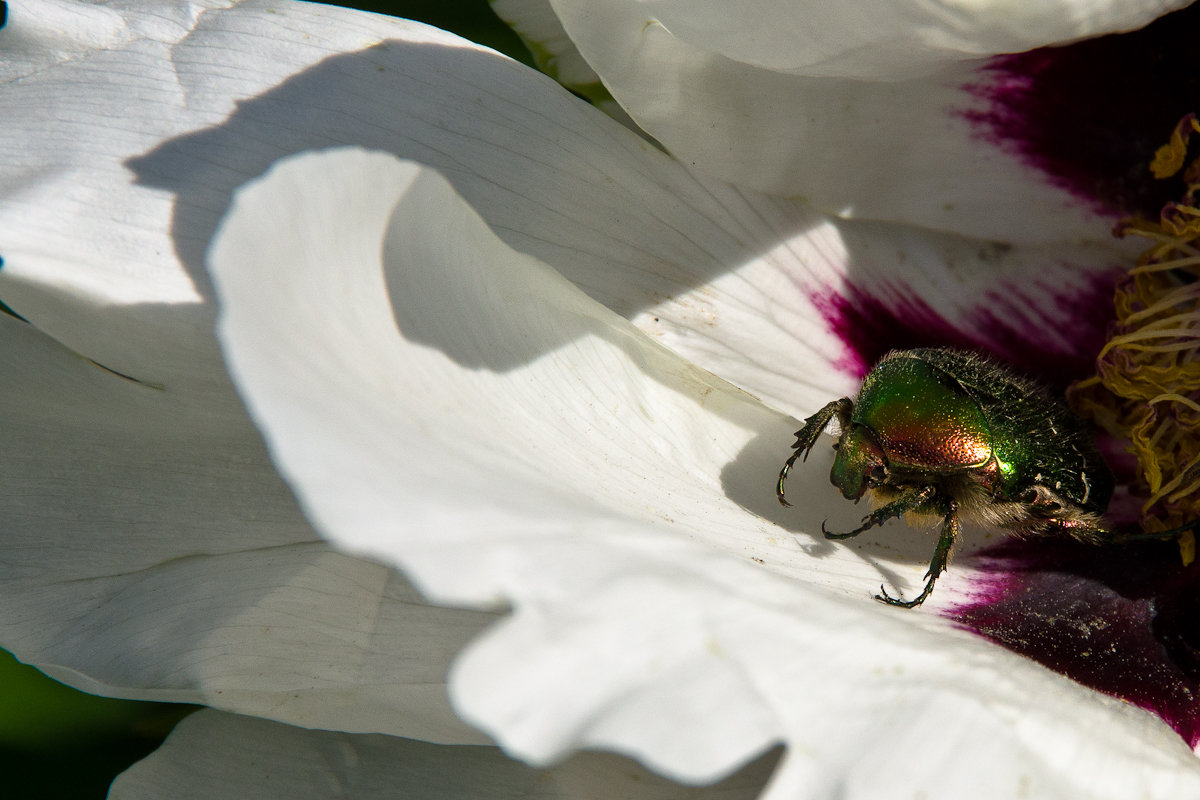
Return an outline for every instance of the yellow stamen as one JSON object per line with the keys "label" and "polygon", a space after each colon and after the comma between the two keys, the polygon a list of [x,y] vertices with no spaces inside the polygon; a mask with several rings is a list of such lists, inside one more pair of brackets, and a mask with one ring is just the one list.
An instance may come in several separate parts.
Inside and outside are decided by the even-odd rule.
{"label": "yellow stamen", "polygon": [[1181,534],[1178,541],[1183,566],[1188,566],[1195,560],[1196,552],[1196,539],[1193,531],[1189,530]]}
{"label": "yellow stamen", "polygon": [[1169,142],[1158,149],[1152,162],[1150,168],[1155,178],[1162,179],[1175,175],[1182,167],[1186,156],[1186,151],[1191,132],[1200,130],[1194,115],[1190,113],[1178,123],[1171,135]]}
{"label": "yellow stamen", "polygon": [[[1117,236],[1139,236],[1153,243],[1117,286],[1114,301],[1116,316],[1109,339],[1097,357],[1097,374],[1072,386],[1068,394],[1077,411],[1126,441],[1140,468],[1139,485],[1131,488],[1144,498],[1141,525],[1148,533],[1169,530],[1200,520],[1200,201],[1200,158],[1184,168],[1189,138],[1200,129],[1196,116],[1189,114],[1175,127],[1168,144],[1158,150],[1151,168],[1157,178],[1167,178],[1184,170],[1185,191],[1180,202],[1165,205],[1158,221],[1126,220],[1116,227]],[[1185,564],[1195,559],[1196,537],[1189,533],[1179,538],[1180,552]]]}

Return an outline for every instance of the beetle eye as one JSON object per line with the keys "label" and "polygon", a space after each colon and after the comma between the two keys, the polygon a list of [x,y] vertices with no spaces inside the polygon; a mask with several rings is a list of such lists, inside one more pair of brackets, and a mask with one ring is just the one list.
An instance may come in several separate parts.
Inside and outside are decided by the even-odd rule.
{"label": "beetle eye", "polygon": [[886,468],[880,465],[875,465],[870,471],[867,477],[868,485],[874,486],[882,484],[887,480],[887,473]]}

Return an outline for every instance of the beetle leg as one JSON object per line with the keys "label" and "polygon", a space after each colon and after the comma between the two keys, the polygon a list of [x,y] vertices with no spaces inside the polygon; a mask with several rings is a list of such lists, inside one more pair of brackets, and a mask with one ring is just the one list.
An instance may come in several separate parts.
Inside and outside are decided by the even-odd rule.
{"label": "beetle leg", "polygon": [[1150,532],[1143,531],[1139,533],[1127,534],[1118,534],[1107,531],[1101,531],[1112,536],[1109,541],[1116,544],[1122,544],[1145,541],[1161,541],[1175,538],[1182,534],[1190,531],[1195,532],[1200,529],[1200,519],[1182,526],[1162,531]]}
{"label": "beetle leg", "polygon": [[951,550],[959,535],[960,527],[957,502],[952,498],[946,500],[946,512],[937,546],[926,575],[927,582],[921,593],[913,600],[905,601],[888,595],[885,588],[881,585],[881,594],[875,596],[877,600],[890,605],[906,608],[912,608],[924,602],[931,592],[936,581],[940,575],[947,567]]}
{"label": "beetle leg", "polygon": [[839,400],[830,402],[805,420],[805,424],[795,435],[794,453],[789,457],[780,472],[777,484],[777,497],[782,506],[792,506],[786,501],[784,486],[787,475],[797,458],[807,459],[809,453],[832,418],[836,414],[843,431],[848,427],[853,404],[847,397]]}
{"label": "beetle leg", "polygon": [[936,487],[931,486],[915,487],[909,490],[895,500],[882,506],[862,519],[862,523],[859,527],[851,531],[843,533],[836,533],[828,531],[822,522],[822,532],[826,539],[837,540],[852,538],[869,529],[879,525],[891,519],[897,518],[931,500],[936,495]]}
{"label": "beetle leg", "polygon": [[789,471],[797,458],[801,456],[802,450],[796,449],[794,453],[787,459],[779,474],[776,490],[777,497],[781,505],[789,508],[792,504],[785,499],[785,481]]}

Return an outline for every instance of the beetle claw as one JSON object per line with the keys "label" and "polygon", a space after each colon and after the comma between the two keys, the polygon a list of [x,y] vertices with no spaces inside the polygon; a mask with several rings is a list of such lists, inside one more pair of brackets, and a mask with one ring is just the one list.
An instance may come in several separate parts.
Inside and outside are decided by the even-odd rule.
{"label": "beetle claw", "polygon": [[906,601],[896,598],[891,597],[881,584],[881,593],[874,596],[876,600],[888,605],[907,608],[911,608],[923,601],[923,598],[915,601]]}
{"label": "beetle claw", "polygon": [[887,592],[885,586],[881,583],[880,590],[880,594],[873,595],[875,599],[886,604],[895,605],[898,601],[890,596]]}
{"label": "beetle claw", "polygon": [[915,599],[907,601],[888,595],[885,588],[882,584],[880,588],[881,594],[874,595],[875,599],[888,605],[910,609],[922,604],[931,592],[933,585],[933,581],[929,581],[920,595]]}
{"label": "beetle claw", "polygon": [[841,540],[851,538],[856,536],[863,532],[869,526],[864,526],[848,532],[841,533],[829,531],[826,526],[827,520],[822,522],[821,530],[825,538],[829,540]]}

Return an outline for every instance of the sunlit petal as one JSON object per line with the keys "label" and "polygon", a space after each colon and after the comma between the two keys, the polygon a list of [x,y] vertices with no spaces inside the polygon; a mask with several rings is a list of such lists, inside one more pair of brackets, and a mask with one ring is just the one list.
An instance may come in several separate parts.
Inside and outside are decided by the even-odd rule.
{"label": "sunlit petal", "polygon": [[[915,582],[924,568],[863,551],[823,547],[803,532],[793,537],[779,526],[768,441],[794,424],[654,345],[543,264],[506,248],[437,174],[385,155],[340,150],[288,161],[239,194],[209,256],[225,312],[221,329],[232,368],[279,464],[322,531],[335,543],[402,564],[432,597],[461,604],[513,603],[513,615],[467,649],[454,670],[453,691],[461,712],[526,761],[545,765],[581,747],[601,746],[636,755],[656,769],[685,780],[715,780],[780,740],[790,747],[771,791],[777,797],[876,796],[889,774],[938,796],[959,796],[971,786],[989,796],[1124,797],[1134,783],[1157,794],[1200,787],[1200,769],[1179,737],[1148,713],[1106,699],[923,614],[901,614],[863,598],[861,555],[872,570]],[[817,530],[823,508],[813,481],[799,483],[795,516],[802,530]],[[1079,751],[1079,730],[1104,729]],[[946,769],[951,746],[964,767]]]}
{"label": "sunlit petal", "polygon": [[1106,236],[1117,211],[1098,209],[1093,201],[1067,189],[973,121],[989,107],[980,85],[989,85],[986,57],[1136,27],[1187,3],[1087,4],[1002,3],[949,5],[885,2],[868,4],[766,3],[750,11],[742,4],[608,1],[599,3],[557,0],[552,4],[575,46],[634,120],[678,158],[722,178],[776,194],[807,197],[824,209],[850,216],[892,220],[1011,242],[1037,242],[1061,238],[1098,240]]}

